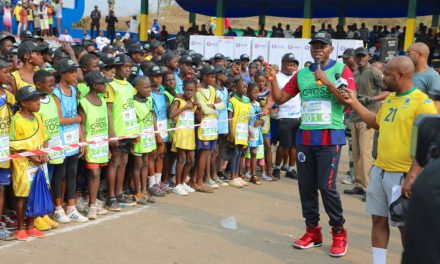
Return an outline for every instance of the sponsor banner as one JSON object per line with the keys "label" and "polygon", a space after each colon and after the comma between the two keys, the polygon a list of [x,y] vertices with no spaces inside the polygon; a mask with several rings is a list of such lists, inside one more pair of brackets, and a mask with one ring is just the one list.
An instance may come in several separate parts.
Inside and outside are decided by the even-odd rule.
{"label": "sponsor banner", "polygon": [[243,54],[251,55],[252,41],[255,38],[247,37],[238,37],[234,38],[235,41],[234,52],[233,56],[229,56],[233,59],[237,59]]}
{"label": "sponsor banner", "polygon": [[204,54],[205,52],[205,36],[195,35],[191,35],[190,38],[189,49],[201,54]]}
{"label": "sponsor banner", "polygon": [[252,52],[251,56],[252,60],[255,59],[260,56],[263,56],[264,60],[267,61],[269,57],[269,45],[270,39],[268,38],[253,38],[252,41]]}

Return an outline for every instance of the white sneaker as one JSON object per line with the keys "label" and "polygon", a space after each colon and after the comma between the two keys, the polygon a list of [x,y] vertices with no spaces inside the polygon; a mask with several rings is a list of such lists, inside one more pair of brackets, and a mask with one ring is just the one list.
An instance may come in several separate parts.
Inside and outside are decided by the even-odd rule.
{"label": "white sneaker", "polygon": [[243,188],[243,185],[239,179],[241,178],[236,178],[234,179],[229,181],[229,186],[235,187],[238,188]]}
{"label": "white sneaker", "polygon": [[249,180],[252,176],[250,172],[251,171],[247,171],[244,176]]}
{"label": "white sneaker", "polygon": [[239,177],[235,179],[239,179],[237,180],[244,186],[248,186],[248,183],[245,181],[240,177]]}
{"label": "white sneaker", "polygon": [[90,220],[96,220],[97,218],[97,210],[98,210],[96,206],[96,204],[93,204],[89,207],[87,217]]}
{"label": "white sneaker", "polygon": [[76,209],[80,212],[85,212],[86,205],[85,201],[83,197],[80,197],[80,198],[76,200]]}
{"label": "white sneaker", "polygon": [[274,180],[265,173],[267,172],[263,172],[262,176],[262,180],[270,182],[271,181],[272,181]]}
{"label": "white sneaker", "polygon": [[218,178],[214,180],[216,184],[217,184],[222,187],[226,187],[230,185],[229,184],[225,182]]}
{"label": "white sneaker", "polygon": [[63,209],[58,210],[54,211],[53,218],[55,220],[60,223],[65,224],[70,222],[70,218],[66,215]]}
{"label": "white sneaker", "polygon": [[185,183],[183,184],[182,184],[185,191],[187,191],[189,193],[194,193],[195,191],[195,189],[194,189]]}
{"label": "white sneaker", "polygon": [[70,214],[66,215],[70,218],[71,221],[81,223],[85,223],[89,221],[89,219],[81,214],[76,210],[72,211]]}
{"label": "white sneaker", "polygon": [[212,189],[219,189],[220,187],[216,182],[211,179],[207,179],[209,180],[206,180],[204,184],[208,187]]}
{"label": "white sneaker", "polygon": [[354,183],[354,179],[350,177],[350,178],[345,179],[341,182],[344,184],[349,185],[353,185]]}
{"label": "white sneaker", "polygon": [[183,185],[181,184],[178,185],[172,190],[174,194],[181,196],[187,196],[188,194],[189,193],[185,190]]}

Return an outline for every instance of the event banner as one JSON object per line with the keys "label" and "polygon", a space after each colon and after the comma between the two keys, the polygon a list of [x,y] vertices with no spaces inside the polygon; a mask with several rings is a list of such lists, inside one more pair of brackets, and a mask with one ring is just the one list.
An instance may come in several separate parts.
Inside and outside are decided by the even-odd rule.
{"label": "event banner", "polygon": [[196,53],[205,54],[205,36],[196,35],[192,35],[190,38],[189,49],[195,51]]}
{"label": "event banner", "polygon": [[263,57],[267,62],[269,55],[269,38],[252,38],[252,48],[251,53],[250,55],[252,59],[255,59],[259,57],[259,56],[263,56]]}
{"label": "event banner", "polygon": [[233,58],[231,59],[238,58],[243,54],[246,54],[251,55],[252,45],[252,39],[254,38],[248,37],[236,37],[234,38],[235,42],[234,55],[229,57]]}

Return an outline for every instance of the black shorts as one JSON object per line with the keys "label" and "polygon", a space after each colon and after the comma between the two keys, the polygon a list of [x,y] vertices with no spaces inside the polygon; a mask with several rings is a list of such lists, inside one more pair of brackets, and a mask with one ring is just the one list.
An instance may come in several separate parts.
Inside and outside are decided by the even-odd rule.
{"label": "black shorts", "polygon": [[119,140],[119,145],[115,148],[114,149],[119,152],[126,153],[131,153],[133,148],[133,139],[121,139],[123,140]]}
{"label": "black shorts", "polygon": [[300,119],[298,118],[286,118],[282,119],[279,119],[278,124],[279,138],[280,146],[284,148],[288,148],[296,145],[296,136],[300,123]]}

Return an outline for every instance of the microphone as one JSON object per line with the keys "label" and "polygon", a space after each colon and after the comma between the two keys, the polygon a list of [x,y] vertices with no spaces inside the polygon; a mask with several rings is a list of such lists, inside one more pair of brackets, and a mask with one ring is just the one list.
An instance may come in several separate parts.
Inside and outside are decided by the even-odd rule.
{"label": "microphone", "polygon": [[346,89],[348,85],[348,81],[343,78],[341,78],[341,74],[340,73],[336,73],[335,76],[336,81],[335,83],[336,87],[340,90],[346,90]]}
{"label": "microphone", "polygon": [[[317,70],[321,70],[321,61],[317,60],[313,61],[315,62],[316,68]],[[317,79],[316,82],[316,83],[318,86],[322,86],[323,84],[321,80]]]}

